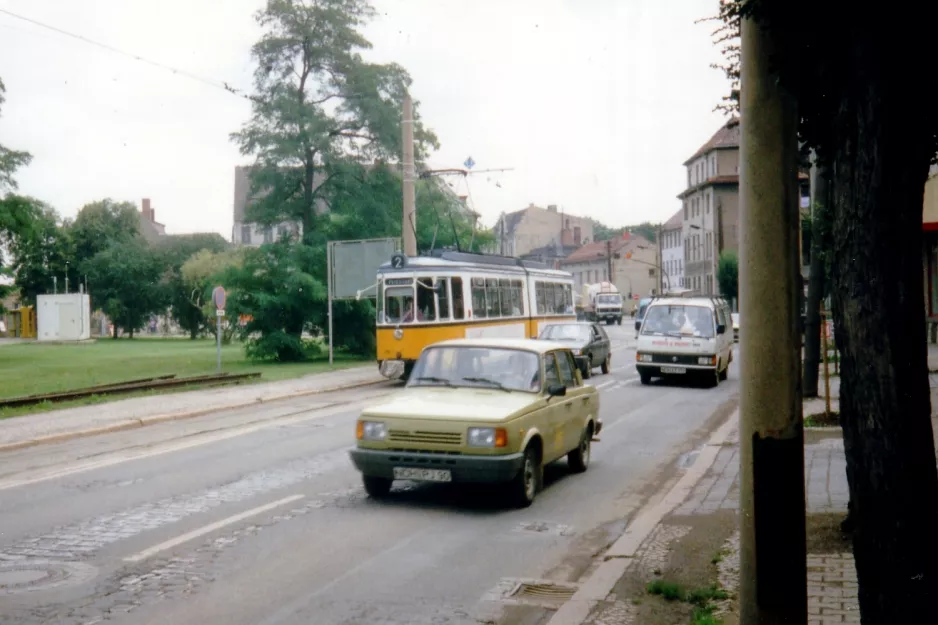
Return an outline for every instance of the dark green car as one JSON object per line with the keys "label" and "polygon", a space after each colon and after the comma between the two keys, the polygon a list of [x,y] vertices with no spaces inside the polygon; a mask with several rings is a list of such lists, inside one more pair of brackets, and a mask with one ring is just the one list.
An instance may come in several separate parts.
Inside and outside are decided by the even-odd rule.
{"label": "dark green car", "polygon": [[573,351],[584,379],[591,378],[593,368],[600,367],[603,374],[608,374],[611,366],[611,347],[610,340],[605,330],[599,323],[585,322],[567,322],[565,323],[554,323],[544,326],[538,338],[561,343],[567,345]]}

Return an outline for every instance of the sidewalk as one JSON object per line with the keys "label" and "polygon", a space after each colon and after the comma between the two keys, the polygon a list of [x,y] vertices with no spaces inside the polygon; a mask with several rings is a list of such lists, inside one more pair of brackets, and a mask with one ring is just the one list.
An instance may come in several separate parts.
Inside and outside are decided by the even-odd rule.
{"label": "sidewalk", "polygon": [[56,410],[0,420],[0,452],[44,442],[52,442],[78,436],[96,434],[165,421],[192,417],[211,412],[242,407],[264,402],[379,383],[387,380],[379,374],[376,364],[315,374],[288,380],[130,398],[106,403]]}
{"label": "sidewalk", "polygon": [[[738,435],[735,428],[709,469],[684,501],[660,522],[637,551],[630,565],[605,601],[598,601],[585,623],[592,625],[648,625],[687,622],[693,611],[708,612],[728,625],[736,623],[736,597],[739,575],[739,535],[737,521],[739,498],[739,456]],[[849,497],[845,471],[846,462],[840,432],[812,432],[806,436],[805,455],[806,493],[808,521],[808,577],[809,625],[826,625],[830,623],[859,623],[856,575],[849,541],[839,534],[839,522],[845,516]],[[701,623],[716,623],[721,621],[694,620]]]}

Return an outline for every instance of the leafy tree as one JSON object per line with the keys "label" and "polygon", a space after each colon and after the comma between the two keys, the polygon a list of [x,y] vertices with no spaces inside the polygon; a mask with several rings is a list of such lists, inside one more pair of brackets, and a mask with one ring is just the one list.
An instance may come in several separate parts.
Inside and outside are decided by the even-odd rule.
{"label": "leafy tree", "polygon": [[657,225],[651,223],[646,221],[634,226],[625,226],[617,228],[611,228],[602,223],[597,220],[593,220],[593,237],[594,241],[604,241],[621,237],[624,232],[629,232],[643,237],[653,243],[657,241]]}
{"label": "leafy tree", "polygon": [[[213,334],[216,332],[215,309],[211,297],[212,289],[222,282],[223,278],[230,269],[242,266],[247,248],[234,247],[216,253],[208,249],[203,249],[190,257],[181,267],[180,274],[184,290],[188,297],[186,304],[199,311],[201,318],[201,328]],[[237,323],[233,321],[223,327],[222,342],[228,344],[238,328]]]}
{"label": "leafy tree", "polygon": [[721,295],[729,298],[738,299],[738,257],[735,251],[731,250],[724,250],[720,255],[718,263],[717,275],[717,279]]}
{"label": "leafy tree", "polygon": [[[184,279],[181,270],[185,262],[199,251],[220,252],[228,248],[228,244],[219,234],[194,234],[192,235],[174,235],[163,238],[154,245],[154,251],[158,256],[164,268],[163,280],[166,286],[168,301],[173,319],[194,339],[206,328],[206,320],[201,306],[193,302],[192,291]],[[213,323],[208,327],[214,327]]]}
{"label": "leafy tree", "polygon": [[104,199],[86,205],[80,209],[76,218],[69,228],[74,246],[75,262],[80,265],[115,243],[126,242],[139,236],[139,217],[135,204],[128,202],[116,202],[110,199]]}
{"label": "leafy tree", "polygon": [[324,284],[310,273],[316,262],[313,251],[303,244],[275,243],[245,252],[243,264],[228,269],[223,275],[223,282],[229,289],[228,304],[232,318],[247,314],[252,318],[241,331],[246,339],[246,353],[251,359],[290,362],[306,360],[320,353],[319,345],[304,339],[303,332],[316,333],[325,321],[319,311],[325,311],[326,290]]}
{"label": "leafy tree", "polygon": [[59,279],[59,288],[64,289],[64,280],[67,274],[70,284],[78,286],[78,269],[67,262],[73,257],[71,241],[67,228],[59,222],[59,218],[54,209],[38,200],[28,197],[8,195],[0,204],[0,214],[4,208],[9,209],[7,216],[12,218],[7,223],[19,224],[4,237],[0,237],[9,250],[11,261],[6,269],[13,277],[21,299],[28,304],[35,304],[37,295],[53,292],[54,279]]}
{"label": "leafy tree", "polygon": [[[19,168],[27,165],[31,162],[32,157],[28,152],[20,151],[15,151],[0,144],[0,193],[17,190],[18,186],[13,176]],[[0,107],[5,101],[5,87],[1,79],[0,82]],[[0,207],[1,212],[4,207]]]}
{"label": "leafy tree", "polygon": [[[240,131],[232,134],[243,154],[257,158],[252,173],[252,190],[260,196],[249,208],[251,219],[271,225],[285,220],[302,222],[304,238],[310,237],[317,227],[317,205],[342,172],[347,160],[395,157],[401,152],[401,101],[411,81],[406,71],[396,64],[383,65],[366,62],[360,54],[372,46],[359,31],[375,13],[366,0],[268,0],[266,7],[255,16],[265,33],[251,50],[257,64],[251,118]],[[436,137],[415,120],[418,155],[428,146],[437,147]]]}
{"label": "leafy tree", "polygon": [[[925,343],[922,243],[922,207],[929,166],[938,151],[938,111],[933,107],[929,81],[912,79],[902,69],[931,56],[932,26],[938,18],[938,4],[909,2],[899,10],[873,10],[843,1],[819,5],[803,0],[781,3],[758,0],[721,0],[719,37],[726,47],[726,72],[734,82],[739,79],[739,48],[737,40],[741,18],[752,18],[771,39],[777,84],[798,102],[800,139],[807,148],[815,150],[820,166],[828,170],[831,202],[831,291],[836,343],[841,359],[840,408],[855,529],[853,535],[862,622],[879,624],[912,622],[933,610],[933,601],[938,592],[938,490]],[[738,82],[728,101],[731,108],[738,99]],[[902,32],[899,38],[881,37],[882,32]]]}
{"label": "leafy tree", "polygon": [[117,337],[118,329],[127,330],[131,339],[137,329],[142,327],[150,315],[164,309],[166,305],[166,286],[163,282],[164,268],[159,256],[144,244],[141,238],[132,238],[125,241],[114,243],[85,262],[91,296],[114,324],[114,337]]}

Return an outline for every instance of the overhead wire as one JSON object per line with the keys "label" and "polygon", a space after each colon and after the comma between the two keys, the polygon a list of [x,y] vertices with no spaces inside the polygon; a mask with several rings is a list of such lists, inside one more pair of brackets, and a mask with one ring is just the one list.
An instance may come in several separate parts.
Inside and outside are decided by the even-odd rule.
{"label": "overhead wire", "polygon": [[249,100],[253,100],[252,96],[244,93],[239,89],[231,86],[227,82],[201,76],[192,72],[147,58],[115,47],[37,20],[13,12],[6,9],[0,8],[0,13],[37,26],[103,49],[153,66],[225,91],[233,95]]}

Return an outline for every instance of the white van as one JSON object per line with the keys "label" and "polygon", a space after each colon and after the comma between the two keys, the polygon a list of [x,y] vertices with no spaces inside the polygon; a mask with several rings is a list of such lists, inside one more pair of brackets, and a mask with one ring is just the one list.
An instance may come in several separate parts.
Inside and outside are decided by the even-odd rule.
{"label": "white van", "polygon": [[705,379],[713,387],[726,378],[729,364],[733,358],[733,336],[731,328],[731,308],[723,298],[692,296],[687,297],[657,297],[650,302],[642,319],[635,323],[638,334],[636,358],[636,365],[642,384],[649,384],[653,377],[696,377]]}

